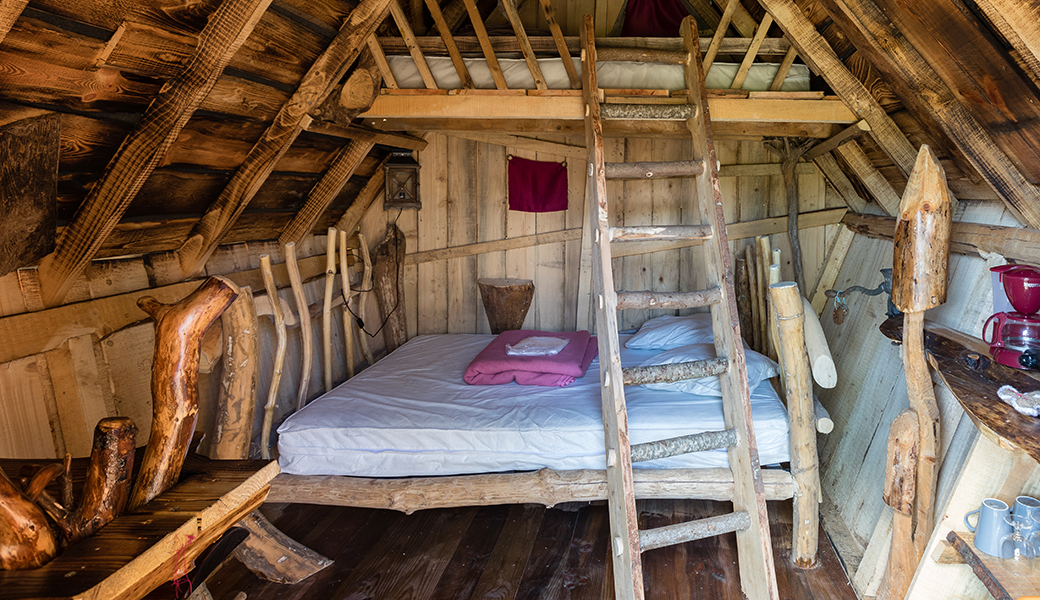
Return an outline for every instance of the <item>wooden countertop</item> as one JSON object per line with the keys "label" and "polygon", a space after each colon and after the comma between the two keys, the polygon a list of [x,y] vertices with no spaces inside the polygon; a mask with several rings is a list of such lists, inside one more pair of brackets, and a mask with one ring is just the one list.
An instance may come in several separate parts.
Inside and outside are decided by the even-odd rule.
{"label": "wooden countertop", "polygon": [[[930,364],[958,400],[963,408],[982,433],[990,437],[1004,448],[1023,451],[1040,463],[1040,418],[1029,417],[1016,411],[997,397],[997,388],[1010,384],[1022,393],[1040,390],[1040,380],[1030,372],[1011,368],[995,362],[989,352],[989,346],[980,339],[925,320],[925,344]],[[881,324],[880,330],[889,340],[902,341],[902,317],[892,317]]]}

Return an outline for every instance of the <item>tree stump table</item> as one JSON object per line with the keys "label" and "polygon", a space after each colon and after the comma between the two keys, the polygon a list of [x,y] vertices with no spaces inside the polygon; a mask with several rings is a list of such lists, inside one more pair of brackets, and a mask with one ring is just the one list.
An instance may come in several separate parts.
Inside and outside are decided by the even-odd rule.
{"label": "tree stump table", "polygon": [[524,320],[530,307],[534,292],[534,285],[531,280],[507,278],[484,278],[477,281],[483,303],[491,329],[491,333],[496,335],[506,331],[522,329]]}

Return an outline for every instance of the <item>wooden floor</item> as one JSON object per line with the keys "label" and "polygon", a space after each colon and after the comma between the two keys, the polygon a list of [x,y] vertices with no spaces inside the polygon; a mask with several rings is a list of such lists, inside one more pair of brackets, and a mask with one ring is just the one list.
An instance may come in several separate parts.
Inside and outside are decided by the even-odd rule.
{"label": "wooden floor", "polygon": [[[335,564],[300,584],[290,586],[260,581],[232,558],[208,579],[208,588],[216,600],[232,600],[243,591],[249,600],[297,599],[332,600],[600,599],[613,598],[606,506],[582,504],[552,509],[531,505],[429,510],[407,516],[393,511],[301,505],[266,505],[264,511],[279,528],[299,541],[335,560]],[[715,600],[740,600],[734,534],[651,551],[643,555],[647,599],[701,598]],[[790,502],[769,503],[780,597],[786,600],[855,600],[856,596],[827,538],[822,535],[819,567],[800,571],[790,564]],[[727,504],[702,501],[640,501],[641,527],[653,527],[727,511]]]}

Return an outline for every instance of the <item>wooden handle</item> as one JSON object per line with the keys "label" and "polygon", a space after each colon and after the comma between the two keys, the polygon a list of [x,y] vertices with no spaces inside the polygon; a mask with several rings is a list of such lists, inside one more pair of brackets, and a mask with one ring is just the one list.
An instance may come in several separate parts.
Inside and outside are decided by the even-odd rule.
{"label": "wooden handle", "polygon": [[91,536],[123,511],[128,501],[130,479],[133,468],[137,427],[131,419],[124,417],[112,417],[100,420],[95,428],[92,451],[82,498],[79,506],[70,520],[70,542]]}
{"label": "wooden handle", "polygon": [[902,312],[917,312],[938,306],[946,300],[950,233],[952,226],[952,203],[944,171],[934,154],[927,145],[922,145],[908,183],[903,194],[894,238],[895,246],[893,265],[893,302]]}

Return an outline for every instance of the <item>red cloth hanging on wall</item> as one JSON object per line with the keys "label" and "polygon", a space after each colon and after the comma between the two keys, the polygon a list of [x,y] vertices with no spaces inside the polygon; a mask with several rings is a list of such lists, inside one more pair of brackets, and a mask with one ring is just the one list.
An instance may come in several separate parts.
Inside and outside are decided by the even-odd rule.
{"label": "red cloth hanging on wall", "polygon": [[690,13],[680,0],[628,0],[621,35],[625,37],[678,37],[681,22]]}
{"label": "red cloth hanging on wall", "polygon": [[508,202],[510,210],[529,212],[549,212],[566,210],[568,203],[567,167],[564,163],[535,161],[511,156],[508,161],[508,179],[509,197]]}

